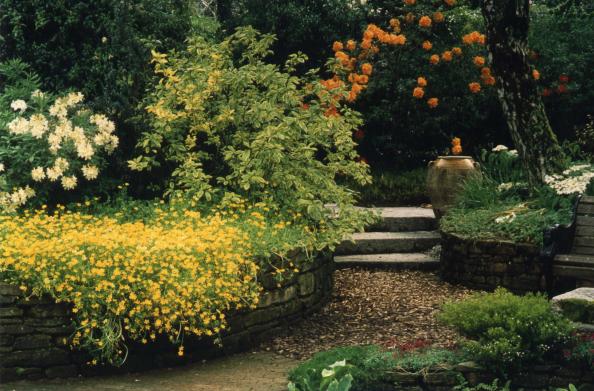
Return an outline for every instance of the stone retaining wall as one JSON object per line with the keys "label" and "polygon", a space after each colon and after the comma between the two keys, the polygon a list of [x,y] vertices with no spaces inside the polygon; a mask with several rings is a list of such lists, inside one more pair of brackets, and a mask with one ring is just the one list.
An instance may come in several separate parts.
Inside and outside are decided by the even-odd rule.
{"label": "stone retaining wall", "polygon": [[[391,374],[391,381],[395,383],[394,390],[403,391],[436,391],[451,390],[462,382],[466,382],[467,386],[475,386],[481,383],[490,384],[498,377],[487,373],[471,361],[455,366],[436,368],[420,374],[401,372],[395,372]],[[522,389],[526,391],[533,391],[554,389],[558,387],[567,388],[569,384],[574,384],[581,391],[594,391],[594,371],[585,365],[572,364],[568,366],[552,365],[542,365],[531,368],[524,373],[511,378],[511,385],[513,390]],[[500,386],[504,385],[506,381],[498,381]]]}
{"label": "stone retaining wall", "polygon": [[546,290],[546,268],[544,262],[541,258],[539,246],[500,241],[477,241],[467,240],[454,235],[442,232],[441,267],[441,275],[444,280],[454,283],[459,283],[472,288],[492,290],[500,286],[506,288],[515,293],[522,293]]}
{"label": "stone retaining wall", "polygon": [[125,365],[119,368],[86,365],[90,358],[85,352],[70,350],[66,345],[67,338],[74,332],[68,305],[57,304],[48,298],[23,298],[18,287],[0,283],[0,384],[19,379],[33,379],[75,376],[79,374],[87,375],[135,371],[150,368],[176,365],[224,354],[248,349],[263,340],[285,329],[287,325],[318,309],[329,299],[332,289],[332,259],[330,254],[325,253],[318,256],[313,262],[304,260],[303,256],[296,255],[294,261],[302,271],[278,285],[270,273],[262,273],[259,278],[264,289],[257,309],[228,315],[229,332],[221,337],[222,347],[217,346],[210,340],[188,338],[184,341],[185,355],[180,358],[177,354],[177,348],[164,339],[147,345],[128,343],[130,351]]}

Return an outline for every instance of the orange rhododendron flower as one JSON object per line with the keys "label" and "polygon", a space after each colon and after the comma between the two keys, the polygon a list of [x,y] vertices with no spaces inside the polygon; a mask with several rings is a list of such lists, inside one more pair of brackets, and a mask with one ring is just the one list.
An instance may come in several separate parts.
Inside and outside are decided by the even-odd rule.
{"label": "orange rhododendron flower", "polygon": [[462,54],[462,49],[459,47],[454,47],[453,49],[452,47],[452,51],[455,55],[459,55],[458,56]]}
{"label": "orange rhododendron flower", "polygon": [[569,81],[569,76],[568,76],[564,74],[563,74],[559,76],[559,81],[562,83],[568,83]]}
{"label": "orange rhododendron flower", "polygon": [[363,34],[364,40],[372,40],[374,38],[375,34],[371,30],[367,29]]}
{"label": "orange rhododendron flower", "polygon": [[469,83],[469,88],[472,93],[477,93],[481,91],[481,87],[480,83],[476,82]]}
{"label": "orange rhododendron flower", "polygon": [[418,77],[417,82],[418,86],[423,87],[425,87],[427,85],[427,81],[424,77],[420,76],[422,77]]}
{"label": "orange rhododendron flower", "polygon": [[342,42],[336,41],[333,44],[332,49],[335,53],[336,52],[343,50],[343,46]]}
{"label": "orange rhododendron flower", "polygon": [[435,23],[439,23],[443,22],[445,18],[444,17],[443,13],[439,11],[436,11],[433,15],[433,20]]}
{"label": "orange rhododendron flower", "polygon": [[485,63],[485,58],[481,56],[475,56],[473,60],[474,64],[478,67],[483,67]]}
{"label": "orange rhododendron flower", "polygon": [[352,40],[348,40],[347,44],[346,46],[349,51],[352,51],[356,49],[357,45],[356,41]]}
{"label": "orange rhododendron flower", "polygon": [[405,21],[410,24],[412,24],[415,20],[415,16],[414,14],[409,12],[410,13],[407,13],[405,17]]}
{"label": "orange rhododendron flower", "polygon": [[413,91],[413,97],[419,99],[423,98],[424,94],[425,94],[424,89],[420,87],[415,87]]}
{"label": "orange rhododendron flower", "polygon": [[532,75],[535,80],[539,80],[540,78],[540,72],[538,70],[534,69],[532,72]]}
{"label": "orange rhododendron flower", "polygon": [[454,145],[451,149],[452,153],[455,155],[460,155],[462,152],[463,151],[461,145]]}
{"label": "orange rhododendron flower", "polygon": [[552,95],[552,90],[549,88],[544,88],[542,92],[542,96],[548,97],[548,96]]}
{"label": "orange rhododendron flower", "polygon": [[489,67],[483,67],[481,70],[481,75],[486,77],[491,75],[491,71]]}
{"label": "orange rhododendron flower", "polygon": [[392,29],[396,32],[400,32],[400,20],[396,18],[391,18],[393,19],[390,19],[389,23]]}
{"label": "orange rhododendron flower", "polygon": [[461,145],[461,139],[458,137],[454,137],[451,142],[452,146]]}
{"label": "orange rhododendron flower", "polygon": [[456,0],[444,0],[444,3],[448,5],[448,6],[452,6],[456,4]]}
{"label": "orange rhododendron flower", "polygon": [[353,83],[352,87],[351,85],[351,90],[357,94],[361,92],[365,87],[357,83]]}
{"label": "orange rhododendron flower", "polygon": [[360,84],[367,84],[369,80],[369,76],[365,75],[359,75],[357,78],[357,82]]}
{"label": "orange rhododendron flower", "polygon": [[371,49],[372,43],[371,39],[364,39],[361,44],[361,48],[365,50]]}
{"label": "orange rhododendron flower", "polygon": [[404,3],[407,5],[414,5],[416,2],[416,0],[404,0]]}
{"label": "orange rhododendron flower", "polygon": [[435,98],[430,98],[427,102],[427,103],[430,108],[434,108],[438,106],[439,102],[438,98],[437,98],[433,97]]}
{"label": "orange rhododendron flower", "polygon": [[423,49],[427,51],[431,50],[433,46],[431,42],[427,40],[425,41],[424,41],[422,45]]}
{"label": "orange rhododendron flower", "polygon": [[496,81],[496,79],[492,76],[490,75],[483,78],[483,80],[484,84],[487,85],[491,86],[495,85]]}
{"label": "orange rhododendron flower", "polygon": [[446,51],[442,54],[441,58],[445,61],[448,62],[452,61],[453,57],[452,52],[450,51]]}
{"label": "orange rhododendron flower", "polygon": [[468,45],[475,43],[482,44],[486,43],[485,42],[485,35],[482,34],[477,31],[474,31],[470,33],[463,36],[463,42]]}
{"label": "orange rhododendron flower", "polygon": [[429,27],[432,25],[432,21],[430,17],[426,16],[422,16],[419,20],[419,26],[424,27]]}
{"label": "orange rhododendron flower", "polygon": [[440,58],[439,55],[435,54],[430,57],[430,63],[434,65],[438,64],[440,62]]}
{"label": "orange rhododendron flower", "polygon": [[364,75],[371,75],[373,70],[373,66],[371,64],[367,63],[364,63],[361,68]]}

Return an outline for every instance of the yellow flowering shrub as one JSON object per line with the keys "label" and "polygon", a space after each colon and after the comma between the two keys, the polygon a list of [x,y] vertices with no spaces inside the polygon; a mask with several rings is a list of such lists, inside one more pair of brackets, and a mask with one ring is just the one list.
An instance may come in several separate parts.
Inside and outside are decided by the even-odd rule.
{"label": "yellow flowering shrub", "polygon": [[[264,254],[264,247],[278,236],[278,243],[288,243],[283,230],[290,222],[269,223],[262,213],[256,210],[241,212],[220,211],[206,217],[192,210],[163,207],[153,208],[153,215],[130,221],[119,213],[104,216],[66,210],[62,207],[52,214],[41,211],[14,216],[0,216],[0,280],[20,285],[25,295],[49,294],[59,302],[71,303],[76,327],[71,342],[72,346],[88,349],[97,359],[121,364],[127,355],[126,340],[131,339],[147,343],[161,334],[180,345],[179,355],[183,354],[183,335],[214,336],[227,327],[225,313],[229,310],[256,306],[260,289],[255,278],[260,267],[254,259]],[[266,251],[285,251],[280,244],[278,249],[269,244]],[[252,245],[257,240],[262,248]]]}

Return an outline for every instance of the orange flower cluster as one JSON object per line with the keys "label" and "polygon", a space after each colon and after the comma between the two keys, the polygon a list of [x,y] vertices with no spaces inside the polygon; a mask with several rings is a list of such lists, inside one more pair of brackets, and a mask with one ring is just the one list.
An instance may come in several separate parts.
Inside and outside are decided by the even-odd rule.
{"label": "orange flower cluster", "polygon": [[453,52],[448,50],[443,52],[441,57],[445,62],[449,62],[452,61],[453,57]]}
{"label": "orange flower cluster", "polygon": [[475,94],[481,91],[481,87],[480,83],[476,82],[472,82],[467,86],[469,86],[469,90],[473,93],[475,93]]}
{"label": "orange flower cluster", "polygon": [[457,137],[454,137],[451,142],[452,146],[451,150],[454,155],[460,155],[462,152],[463,151],[461,145],[461,139]]}
{"label": "orange flower cluster", "polygon": [[478,44],[484,45],[486,40],[486,39],[485,35],[478,32],[478,31],[474,31],[470,33],[463,36],[463,43],[467,45]]}
{"label": "orange flower cluster", "polygon": [[459,56],[462,55],[462,49],[459,47],[454,47],[453,49],[452,47],[452,51],[455,55]]}
{"label": "orange flower cluster", "polygon": [[456,4],[456,0],[444,0],[444,3],[448,5],[449,6],[454,6]]}
{"label": "orange flower cluster", "polygon": [[484,84],[487,85],[491,86],[495,84],[495,78],[492,76],[491,71],[489,67],[483,67],[481,70],[481,78]]}
{"label": "orange flower cluster", "polygon": [[423,42],[422,47],[423,49],[427,51],[431,50],[433,46],[431,42],[427,40]]}
{"label": "orange flower cluster", "polygon": [[535,80],[539,80],[540,78],[540,72],[538,70],[534,69],[532,72],[532,76],[534,79]]}
{"label": "orange flower cluster", "polygon": [[404,0],[404,4],[407,5],[414,5],[416,2],[416,0]]}
{"label": "orange flower cluster", "polygon": [[432,23],[432,19],[430,17],[426,16],[422,16],[419,20],[419,26],[422,27],[426,28],[431,27]]}
{"label": "orange flower cluster", "polygon": [[433,15],[433,22],[437,23],[441,23],[444,22],[445,18],[443,13],[439,11],[435,11]]}
{"label": "orange flower cluster", "polygon": [[435,98],[432,98],[428,99],[427,103],[430,108],[432,108],[432,109],[437,107],[439,103],[439,99],[434,97]]}
{"label": "orange flower cluster", "polygon": [[424,89],[422,89],[428,85],[427,80],[423,77],[422,76],[417,79],[417,86],[413,91],[413,97],[418,99],[422,99],[424,97],[425,93]]}
{"label": "orange flower cluster", "polygon": [[483,67],[485,64],[485,58],[481,56],[475,56],[473,59],[473,63],[478,67]]}
{"label": "orange flower cluster", "polygon": [[435,65],[439,63],[440,61],[440,56],[436,54],[432,54],[434,55],[431,55],[429,60],[432,65]]}

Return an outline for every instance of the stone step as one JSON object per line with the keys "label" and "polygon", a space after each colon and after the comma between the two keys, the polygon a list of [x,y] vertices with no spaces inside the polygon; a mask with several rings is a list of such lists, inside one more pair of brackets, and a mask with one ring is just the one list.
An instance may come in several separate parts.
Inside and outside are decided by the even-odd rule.
{"label": "stone step", "polygon": [[440,236],[438,232],[434,231],[415,231],[411,232],[370,232],[356,233],[351,236],[354,241],[346,240],[339,244],[336,249],[335,254],[340,255],[365,254],[407,253],[428,251],[427,250],[440,243]]}
{"label": "stone step", "polygon": [[435,270],[439,268],[439,261],[427,254],[421,253],[389,253],[387,254],[364,254],[354,255],[334,256],[334,262],[338,267],[361,266],[366,266],[387,267],[402,270],[408,269],[425,270]]}
{"label": "stone step", "polygon": [[381,213],[381,221],[365,229],[370,232],[377,231],[402,232],[405,231],[429,231],[437,229],[438,224],[432,209],[416,207],[388,207],[384,208],[374,208]]}

